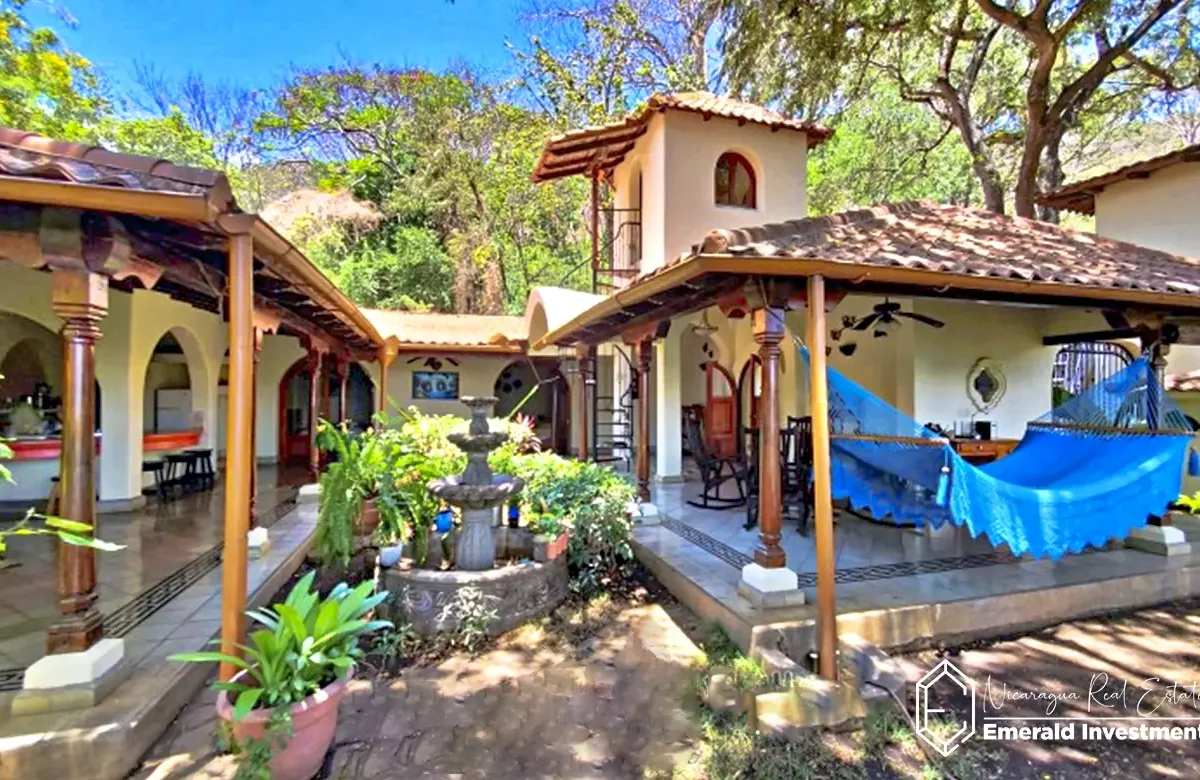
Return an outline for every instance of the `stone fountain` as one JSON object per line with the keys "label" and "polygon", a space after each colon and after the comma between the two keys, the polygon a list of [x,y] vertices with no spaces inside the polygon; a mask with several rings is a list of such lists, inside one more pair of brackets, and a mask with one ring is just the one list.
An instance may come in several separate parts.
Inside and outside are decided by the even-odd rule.
{"label": "stone fountain", "polygon": [[455,567],[460,571],[480,571],[494,568],[496,551],[492,528],[495,509],[522,490],[523,482],[517,477],[493,474],[488,464],[488,454],[507,441],[508,433],[501,431],[489,431],[488,418],[498,398],[492,397],[462,397],[461,402],[472,410],[468,432],[449,434],[448,440],[467,454],[468,462],[464,474],[431,481],[427,487],[433,495],[460,509],[462,518],[462,528],[455,543]]}

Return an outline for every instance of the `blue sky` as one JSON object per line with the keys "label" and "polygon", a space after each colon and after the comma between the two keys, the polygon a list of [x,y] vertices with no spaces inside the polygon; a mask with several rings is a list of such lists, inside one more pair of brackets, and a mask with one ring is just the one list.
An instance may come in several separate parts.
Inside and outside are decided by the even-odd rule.
{"label": "blue sky", "polygon": [[75,29],[66,28],[45,3],[33,3],[27,8],[32,22],[56,28],[71,47],[93,61],[120,91],[131,87],[134,61],[149,63],[172,80],[195,70],[210,81],[234,81],[255,87],[268,85],[282,79],[293,69],[342,63],[348,56],[353,62],[417,66],[435,69],[462,62],[502,74],[511,70],[512,59],[504,45],[506,38],[521,44],[526,40],[518,19],[520,3],[503,0],[291,0],[53,0],[79,21]]}

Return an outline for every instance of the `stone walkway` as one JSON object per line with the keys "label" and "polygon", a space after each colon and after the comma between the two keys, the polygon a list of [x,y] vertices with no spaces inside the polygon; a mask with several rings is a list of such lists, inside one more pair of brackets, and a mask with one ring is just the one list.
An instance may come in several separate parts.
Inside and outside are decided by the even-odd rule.
{"label": "stone walkway", "polygon": [[[477,778],[639,778],[644,767],[664,768],[689,753],[695,727],[680,706],[683,687],[689,684],[687,665],[698,651],[659,606],[628,609],[570,657],[545,647],[536,629],[522,630],[479,657],[455,656],[435,666],[407,669],[399,676],[356,679],[344,701],[327,777],[342,779],[450,777]],[[213,693],[208,692],[190,704],[154,747],[136,778],[230,778],[235,770],[231,758],[217,754],[214,745]]]}

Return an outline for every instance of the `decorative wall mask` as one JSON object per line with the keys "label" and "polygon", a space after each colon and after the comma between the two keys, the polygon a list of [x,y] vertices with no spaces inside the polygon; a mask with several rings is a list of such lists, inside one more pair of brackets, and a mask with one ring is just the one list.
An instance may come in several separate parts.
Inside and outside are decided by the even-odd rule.
{"label": "decorative wall mask", "polygon": [[979,358],[968,372],[967,381],[967,393],[972,403],[980,413],[988,413],[997,406],[1003,397],[1006,390],[1006,377],[1000,363],[990,358]]}

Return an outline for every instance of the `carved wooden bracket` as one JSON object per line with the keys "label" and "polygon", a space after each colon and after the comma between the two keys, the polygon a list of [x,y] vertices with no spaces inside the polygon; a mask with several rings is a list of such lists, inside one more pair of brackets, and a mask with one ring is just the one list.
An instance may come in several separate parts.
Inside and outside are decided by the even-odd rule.
{"label": "carved wooden bracket", "polygon": [[154,288],[164,272],[163,268],[151,262],[136,256],[131,256],[127,267],[113,274],[114,279],[121,280],[132,277],[138,279],[144,289],[150,290]]}
{"label": "carved wooden bracket", "polygon": [[634,345],[647,340],[651,341],[663,338],[667,335],[670,327],[670,320],[665,320],[657,322],[650,322],[621,332],[622,341],[628,345]]}
{"label": "carved wooden bracket", "polygon": [[39,235],[44,263],[53,268],[84,270],[112,276],[127,269],[130,259],[130,240],[122,224],[109,215],[72,209],[46,207],[41,209]]}

